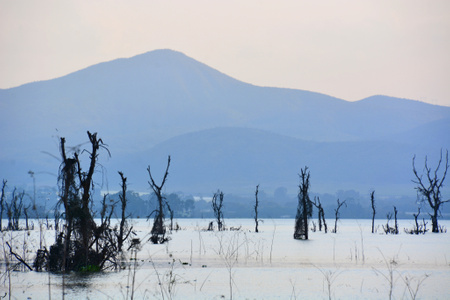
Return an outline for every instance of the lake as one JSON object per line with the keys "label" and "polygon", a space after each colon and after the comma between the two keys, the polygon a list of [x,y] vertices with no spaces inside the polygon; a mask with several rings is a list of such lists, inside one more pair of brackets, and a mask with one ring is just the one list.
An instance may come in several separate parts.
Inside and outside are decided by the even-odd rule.
{"label": "lake", "polygon": [[[151,223],[141,219],[130,219],[136,234],[142,242],[142,248],[136,253],[124,253],[124,270],[81,275],[73,273],[64,275],[22,271],[6,272],[5,260],[16,263],[15,259],[5,255],[6,241],[13,245],[16,252],[26,258],[31,264],[39,244],[39,231],[37,227],[31,231],[2,232],[3,245],[1,259],[1,296],[8,292],[10,287],[13,298],[22,299],[62,299],[63,289],[66,299],[168,299],[241,299],[335,299],[388,299],[391,292],[394,299],[410,299],[414,297],[430,299],[442,299],[450,296],[450,241],[448,233],[437,234],[411,235],[404,232],[404,228],[413,228],[413,220],[399,220],[399,235],[386,235],[382,228],[386,220],[375,220],[377,233],[371,234],[371,220],[342,219],[338,223],[337,233],[330,233],[335,220],[327,220],[329,233],[310,231],[309,241],[293,240],[294,219],[266,219],[259,225],[260,233],[254,233],[255,224],[253,219],[225,219],[226,231],[205,231],[211,219],[180,219],[174,220],[182,229],[169,234],[170,241],[162,245],[154,245],[148,242]],[[43,243],[48,247],[54,242],[54,230],[43,230]],[[444,220],[439,223],[449,229],[450,221]]]}

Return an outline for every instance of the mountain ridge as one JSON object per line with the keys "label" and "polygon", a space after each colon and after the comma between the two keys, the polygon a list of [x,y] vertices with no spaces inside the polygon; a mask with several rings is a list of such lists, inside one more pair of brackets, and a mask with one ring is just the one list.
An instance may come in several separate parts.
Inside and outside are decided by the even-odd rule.
{"label": "mountain ridge", "polygon": [[[213,128],[240,128],[255,129],[301,140],[305,143],[363,143],[373,142],[390,143],[399,141],[415,150],[421,142],[413,140],[419,136],[428,137],[430,145],[419,149],[431,151],[442,148],[450,148],[450,141],[442,135],[449,130],[450,107],[437,106],[414,100],[394,98],[385,96],[373,96],[355,102],[351,102],[315,92],[300,90],[256,86],[242,82],[178,52],[171,50],[157,50],[135,56],[97,64],[55,79],[31,83],[13,88],[0,90],[0,137],[3,141],[0,147],[0,176],[4,178],[17,178],[11,181],[24,182],[29,169],[56,172],[57,168],[40,152],[58,153],[57,137],[64,136],[69,143],[77,144],[86,140],[86,130],[96,131],[109,146],[114,156],[121,157],[143,153],[173,138]],[[272,148],[266,155],[276,161],[277,150]],[[285,140],[286,147],[292,147],[296,142]]]}

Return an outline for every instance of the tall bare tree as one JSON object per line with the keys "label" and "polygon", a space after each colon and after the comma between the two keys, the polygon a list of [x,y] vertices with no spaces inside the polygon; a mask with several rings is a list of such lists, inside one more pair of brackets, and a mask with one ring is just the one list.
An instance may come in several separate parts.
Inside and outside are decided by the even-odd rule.
{"label": "tall bare tree", "polygon": [[375,191],[372,191],[371,194],[371,199],[372,215],[372,233],[374,233],[374,223],[376,211],[374,195]]}
{"label": "tall bare tree", "polygon": [[312,215],[312,202],[309,197],[310,179],[310,173],[306,165],[305,168],[301,170],[301,174],[299,174],[300,180],[298,198],[298,204],[296,218],[294,235],[294,239],[301,239],[308,240],[308,225],[309,219]]}
{"label": "tall bare tree", "polygon": [[218,226],[218,230],[220,231],[224,230],[223,210],[223,204],[224,194],[222,191],[218,190],[213,196],[212,201],[212,205],[213,211],[217,221]]}
{"label": "tall bare tree", "polygon": [[339,211],[340,209],[343,205],[347,206],[346,201],[345,199],[342,203],[338,198],[337,200],[337,208],[335,210],[335,222],[334,229],[332,231],[333,233],[337,233],[337,223],[339,219],[340,215]]}
{"label": "tall bare tree", "polygon": [[324,230],[326,234],[327,232],[327,226],[326,221],[324,215],[324,210],[320,201],[320,199],[318,196],[317,198],[315,197],[313,202],[312,203],[317,209],[318,210],[318,214],[319,230],[320,232],[322,229],[322,225],[324,226]]}
{"label": "tall bare tree", "polygon": [[254,217],[255,223],[255,232],[257,233],[259,232],[258,227],[260,220],[258,218],[258,208],[259,202],[258,197],[259,189],[259,185],[256,186],[255,195],[255,202],[254,209],[255,213]]}
{"label": "tall bare tree", "polygon": [[91,152],[87,151],[90,155],[90,164],[87,172],[83,172],[77,151],[74,155],[77,165],[77,172],[81,195],[81,210],[80,221],[82,225],[80,231],[82,238],[82,248],[88,253],[93,238],[94,230],[96,227],[92,214],[90,210],[91,206],[91,190],[93,182],[93,177],[98,158],[98,152],[100,148],[104,148],[109,152],[101,139],[97,138],[97,133],[93,133],[87,132],[91,146]]}
{"label": "tall bare tree", "polygon": [[169,155],[166,169],[161,184],[157,185],[152,176],[150,166],[148,166],[147,170],[149,174],[150,178],[149,184],[157,197],[158,205],[157,209],[155,211],[155,216],[153,226],[151,231],[152,237],[150,238],[152,242],[156,244],[159,243],[163,243],[166,241],[165,234],[166,230],[164,224],[165,217],[164,214],[165,198],[162,192],[163,187],[166,182],[168,176],[171,159],[170,155]]}
{"label": "tall bare tree", "polygon": [[394,234],[398,234],[399,232],[398,228],[398,224],[397,217],[398,211],[395,205],[394,208],[394,221],[395,221],[394,225],[395,223],[394,228]]}
{"label": "tall bare tree", "polygon": [[0,231],[4,230],[3,229],[2,225],[3,213],[6,202],[5,203],[6,196],[5,191],[7,180],[4,179],[3,182],[1,194],[0,203]]}
{"label": "tall bare tree", "polygon": [[432,232],[439,232],[438,218],[441,214],[440,209],[442,204],[450,201],[450,199],[446,200],[442,200],[441,190],[444,185],[444,182],[449,168],[448,155],[448,150],[446,151],[445,162],[443,166],[443,171],[439,174],[440,169],[443,162],[442,148],[441,150],[439,162],[434,170],[428,166],[427,156],[425,156],[425,164],[423,172],[420,176],[415,168],[415,155],[412,160],[413,170],[416,179],[412,181],[417,185],[415,189],[420,197],[422,202],[428,203],[433,212],[430,215],[432,223]]}
{"label": "tall bare tree", "polygon": [[120,171],[118,172],[121,178],[121,186],[122,190],[120,194],[119,193],[119,197],[121,204],[121,219],[119,227],[119,232],[117,236],[117,240],[118,252],[122,251],[122,247],[125,240],[126,241],[130,234],[132,230],[132,225],[129,229],[126,219],[130,216],[126,216],[126,208],[128,201],[126,197],[127,187],[127,182],[126,184],[127,178],[123,176],[125,175]]}

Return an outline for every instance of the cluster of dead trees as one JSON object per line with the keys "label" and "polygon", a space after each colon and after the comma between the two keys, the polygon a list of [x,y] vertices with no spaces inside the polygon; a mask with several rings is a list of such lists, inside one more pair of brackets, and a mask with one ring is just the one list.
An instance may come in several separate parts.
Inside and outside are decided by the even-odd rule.
{"label": "cluster of dead trees", "polygon": [[[0,232],[5,230],[10,231],[15,231],[23,229],[30,230],[34,228],[34,225],[29,223],[30,216],[31,210],[35,211],[35,207],[30,204],[26,205],[24,203],[25,191],[20,191],[15,187],[12,193],[9,202],[6,195],[6,189],[7,181],[3,180],[1,192],[0,203]],[[2,221],[4,213],[6,213],[7,219],[8,221],[6,226],[4,228]],[[19,221],[23,217],[25,217],[25,226],[21,228]]]}
{"label": "cluster of dead trees", "polygon": [[[100,213],[100,224],[94,221],[92,193],[94,186],[93,178],[97,165],[100,151],[105,151],[110,155],[107,145],[94,133],[87,132],[91,148],[80,153],[79,150],[67,153],[64,138],[60,138],[61,164],[59,170],[58,182],[60,199],[55,210],[55,243],[48,249],[40,244],[33,266],[38,272],[43,270],[56,272],[77,271],[92,271],[119,267],[119,259],[128,240],[131,246],[141,243],[136,239],[131,239],[133,228],[127,221],[130,216],[126,215],[127,199],[127,179],[122,172],[118,172],[121,180],[121,191],[118,202],[107,202],[108,195],[104,195]],[[431,209],[432,232],[441,232],[445,230],[437,224],[441,206],[450,200],[442,200],[441,190],[449,167],[447,150],[443,171],[439,173],[443,160],[442,152],[437,167],[433,170],[428,166],[426,157],[423,175],[419,175],[415,166],[415,156],[413,160],[413,172],[415,176],[416,189],[422,203],[427,203]],[[315,206],[318,212],[319,231],[328,231],[324,210],[319,198],[310,199],[309,193],[310,185],[310,173],[308,167],[301,169],[296,217],[295,222],[294,239],[308,240],[309,222]],[[148,182],[157,200],[157,207],[147,218],[154,217],[150,240],[153,244],[161,244],[168,240],[165,222],[167,212],[170,218],[170,230],[172,230],[174,212],[163,193],[164,186],[168,178],[171,159],[168,155],[167,166],[160,183],[156,183],[149,165],[147,169],[150,178]],[[11,201],[8,203],[5,191],[6,181],[4,179],[1,194],[1,217],[5,208],[8,219],[7,230],[19,230],[19,219],[23,213],[26,218],[26,229],[28,229],[28,214],[30,206],[23,205],[24,192],[13,191]],[[213,195],[211,204],[218,230],[225,230],[224,215],[224,193],[219,190]],[[382,225],[385,233],[398,234],[397,210],[394,205],[394,214],[388,213],[386,226]],[[414,215],[415,227],[405,232],[416,234],[427,232],[425,219],[420,226],[418,222],[420,207],[418,213]],[[255,194],[254,216],[255,224],[255,232],[259,232],[258,200],[259,186],[257,184]],[[341,207],[346,206],[346,201],[337,200],[334,227],[331,232],[336,233]],[[376,211],[374,190],[371,194],[372,220],[372,233],[374,233],[374,223]],[[110,223],[118,205],[120,210],[120,222],[114,226]],[[87,167],[83,168],[80,156],[86,152],[89,156]],[[389,223],[394,215],[394,223],[393,228]],[[213,230],[213,221],[208,229]],[[0,230],[3,227],[0,217]],[[32,209],[36,209],[35,202]]]}
{"label": "cluster of dead trees", "polygon": [[[60,199],[55,210],[63,212],[55,215],[63,220],[62,226],[55,226],[55,242],[49,249],[45,247],[38,249],[33,266],[35,270],[40,271],[44,270],[55,272],[80,271],[95,271],[119,267],[119,256],[122,252],[124,243],[130,236],[133,228],[127,223],[125,214],[126,206],[126,177],[120,172],[122,192],[120,197],[122,214],[120,224],[112,227],[111,220],[117,203],[108,204],[106,194],[103,200],[100,215],[100,225],[94,221],[94,213],[92,209],[92,190],[94,186],[93,179],[98,160],[100,150],[105,150],[109,155],[109,150],[96,133],[87,132],[91,148],[80,153],[76,151],[70,154],[66,152],[65,138],[60,139],[61,162],[58,178]],[[89,162],[86,171],[82,166],[80,156],[84,153],[89,153]]]}
{"label": "cluster of dead trees", "polygon": [[[423,172],[420,176],[415,165],[415,155],[412,161],[413,171],[415,178],[413,181],[416,185],[420,205],[427,204],[433,212],[429,214],[431,219],[432,227],[431,231],[437,233],[442,232],[446,232],[446,229],[438,224],[438,218],[441,217],[441,208],[444,203],[450,202],[450,199],[446,200],[442,200],[442,189],[449,168],[448,153],[447,149],[444,162],[442,150],[441,150],[439,160],[435,169],[429,168],[427,157],[425,159]],[[308,221],[312,214],[312,210],[313,206],[317,208],[318,214],[319,231],[322,231],[322,224],[326,234],[327,226],[322,205],[319,198],[315,198],[312,202],[309,196],[310,178],[310,173],[306,166],[299,175],[300,179],[297,212],[295,222],[294,239],[308,239]],[[394,206],[394,213],[389,212],[387,215],[387,221],[386,225],[382,225],[383,229],[386,234],[399,234],[397,218],[398,209]],[[405,229],[405,232],[412,234],[425,234],[428,230],[426,227],[427,223],[424,218],[422,224],[418,224],[418,217],[420,213],[420,206],[417,214],[413,214],[415,222],[414,229]],[[372,191],[370,195],[372,214],[372,233],[375,232],[374,224],[376,212],[375,198],[374,195],[375,191]],[[341,202],[338,198],[335,213],[335,223],[333,233],[337,233],[337,224],[339,217],[339,211],[342,206],[346,205],[345,201]],[[389,222],[394,218],[394,224],[392,227]]]}
{"label": "cluster of dead trees", "polygon": [[[322,225],[326,234],[328,229],[323,208],[319,197],[315,197],[313,202],[309,197],[310,179],[310,173],[306,165],[305,168],[301,169],[301,173],[299,174],[300,180],[299,186],[298,201],[297,211],[295,221],[294,239],[308,240],[308,230],[309,220],[312,216],[313,211],[313,207],[316,207],[318,211],[318,215],[319,231],[322,231]],[[340,210],[342,206],[346,205],[346,201],[341,202],[338,198],[337,201],[337,206],[335,210],[335,221],[334,228],[330,231],[337,234],[337,225],[340,215]]]}

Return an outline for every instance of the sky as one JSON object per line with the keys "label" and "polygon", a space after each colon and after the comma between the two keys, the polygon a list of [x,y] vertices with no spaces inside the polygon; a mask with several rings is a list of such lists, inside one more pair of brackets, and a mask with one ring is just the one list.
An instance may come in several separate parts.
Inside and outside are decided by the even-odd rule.
{"label": "sky", "polygon": [[45,0],[0,0],[0,88],[8,88],[35,81],[56,78],[98,63],[124,57],[129,57],[156,49],[170,49],[179,51],[241,81],[257,85],[300,89],[323,93],[353,102],[377,94],[423,101],[432,104],[450,106],[450,0],[418,1],[414,0],[340,1],[331,0],[315,1],[291,0],[282,1],[252,0],[173,0],[161,1],[137,0],[119,1],[115,0],[75,1]]}

